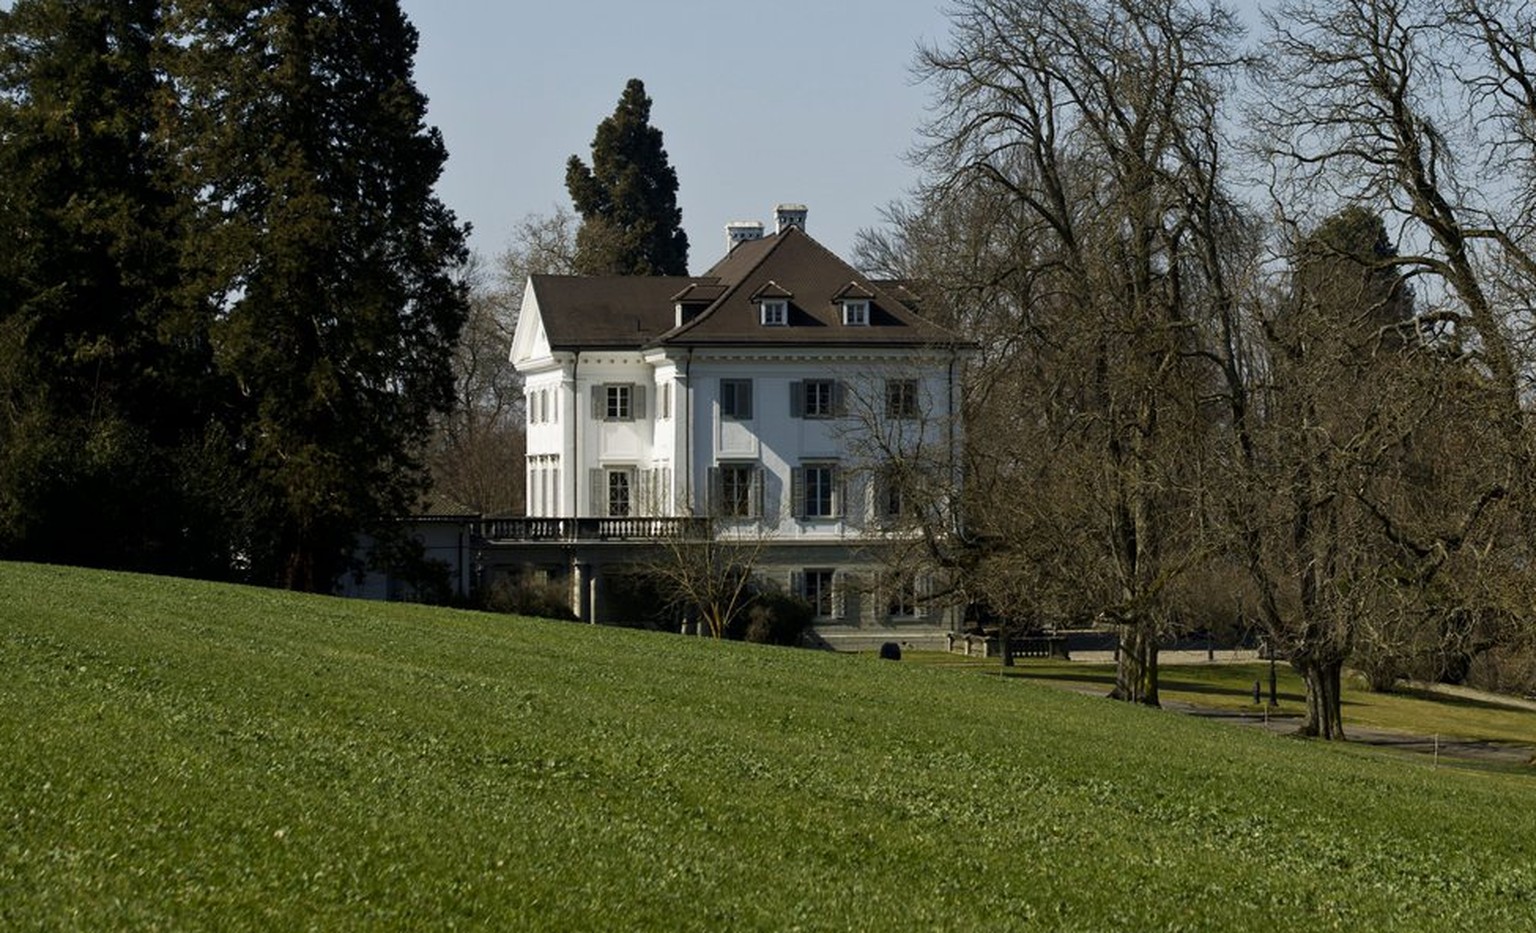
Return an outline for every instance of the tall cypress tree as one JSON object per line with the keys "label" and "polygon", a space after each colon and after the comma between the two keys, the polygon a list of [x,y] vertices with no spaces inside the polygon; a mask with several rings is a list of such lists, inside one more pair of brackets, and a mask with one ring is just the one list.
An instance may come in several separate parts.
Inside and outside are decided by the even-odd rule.
{"label": "tall cypress tree", "polygon": [[196,384],[206,364],[206,343],[199,338],[199,323],[181,302],[176,264],[183,200],[173,181],[164,138],[168,91],[156,62],[161,4],[152,0],[19,0],[9,12],[0,12],[0,227],[7,243],[0,251],[0,554],[43,560],[194,573],[212,569],[187,529],[207,527],[178,485],[181,468],[200,445]]}
{"label": "tall cypress tree", "polygon": [[177,25],[184,57],[178,69],[191,117],[187,166],[202,200],[192,262],[218,309],[212,334],[218,368],[238,387],[238,446],[247,462],[253,534],[244,553],[254,580],[303,589],[327,589],[346,563],[356,531],[386,527],[388,518],[407,513],[421,487],[420,450],[431,414],[452,403],[450,355],[466,312],[465,295],[450,273],[466,258],[465,230],[432,192],[447,157],[439,134],[424,124],[426,102],[411,78],[418,36],[393,0],[184,0]]}
{"label": "tall cypress tree", "polygon": [[664,149],[661,131],[650,125],[651,102],[640,79],[630,79],[613,114],[599,124],[592,145],[592,164],[590,168],[573,154],[567,164],[566,184],[582,223],[577,239],[577,266],[587,274],[686,275],[688,243],[677,202],[678,179]]}

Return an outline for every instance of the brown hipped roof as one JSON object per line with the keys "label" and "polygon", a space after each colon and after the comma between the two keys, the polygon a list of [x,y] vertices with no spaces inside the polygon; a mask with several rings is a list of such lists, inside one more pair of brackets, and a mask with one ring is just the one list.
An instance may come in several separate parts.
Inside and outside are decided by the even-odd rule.
{"label": "brown hipped roof", "polygon": [[[798,227],[792,226],[772,236],[739,244],[702,277],[619,277],[533,276],[532,282],[551,347],[556,350],[661,346],[964,346],[966,340],[921,318],[904,300],[912,295],[896,284],[868,280]],[[788,295],[789,325],[764,327],[760,322],[759,298]],[[840,300],[868,300],[868,325],[843,326]],[[684,323],[677,325],[676,302],[690,304]]]}
{"label": "brown hipped roof", "polygon": [[554,350],[577,350],[591,348],[636,348],[646,345],[676,324],[673,296],[702,280],[676,276],[571,276],[535,275],[530,278],[550,346]]}

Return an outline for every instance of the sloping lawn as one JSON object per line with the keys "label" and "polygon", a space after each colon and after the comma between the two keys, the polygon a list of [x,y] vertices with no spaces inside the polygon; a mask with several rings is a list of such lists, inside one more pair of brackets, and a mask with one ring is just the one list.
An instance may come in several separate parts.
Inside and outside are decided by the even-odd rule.
{"label": "sloping lawn", "polygon": [[1145,930],[1202,929],[1530,930],[1536,921],[1536,781],[1523,776],[1439,771],[963,671],[610,629],[35,566],[0,563],[0,930],[483,929],[487,930],[992,929]]}

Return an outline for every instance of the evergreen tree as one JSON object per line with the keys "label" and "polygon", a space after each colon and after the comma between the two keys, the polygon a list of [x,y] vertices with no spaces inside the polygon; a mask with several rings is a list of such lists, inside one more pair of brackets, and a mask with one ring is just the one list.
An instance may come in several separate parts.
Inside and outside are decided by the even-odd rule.
{"label": "evergreen tree", "polygon": [[450,356],[465,315],[465,294],[451,272],[466,259],[465,230],[432,192],[447,157],[439,134],[424,124],[426,102],[411,79],[418,36],[394,0],[186,0],[180,4],[175,47],[183,51],[177,74],[188,97],[188,181],[201,195],[194,246],[187,256],[200,292],[213,296],[217,317],[212,332],[217,368],[238,388],[234,433],[247,470],[245,488],[251,536],[243,552],[254,580],[296,588],[325,590],[345,567],[357,532],[387,529],[389,519],[409,512],[421,488],[420,454],[432,414],[452,403]]}
{"label": "evergreen tree", "polygon": [[577,240],[577,266],[583,274],[686,275],[688,243],[676,202],[678,179],[663,147],[661,131],[650,125],[651,102],[640,79],[630,79],[613,114],[599,124],[592,145],[592,164],[590,168],[573,154],[567,164],[566,185],[582,221]]}
{"label": "evergreen tree", "polygon": [[183,200],[172,182],[164,139],[167,88],[156,63],[161,4],[152,0],[21,0],[0,16],[0,222],[7,244],[0,252],[0,556],[177,572],[208,573],[217,568],[195,539],[207,527],[199,502],[180,488],[180,475],[202,446],[198,383],[207,361],[199,323],[178,298],[177,254]]}

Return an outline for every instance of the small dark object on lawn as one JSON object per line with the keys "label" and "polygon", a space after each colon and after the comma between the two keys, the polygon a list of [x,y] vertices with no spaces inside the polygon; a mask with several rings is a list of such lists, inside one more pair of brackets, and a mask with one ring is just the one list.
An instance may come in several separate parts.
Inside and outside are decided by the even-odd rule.
{"label": "small dark object on lawn", "polygon": [[900,645],[895,642],[884,642],[879,649],[879,658],[887,660],[901,660],[902,655]]}

